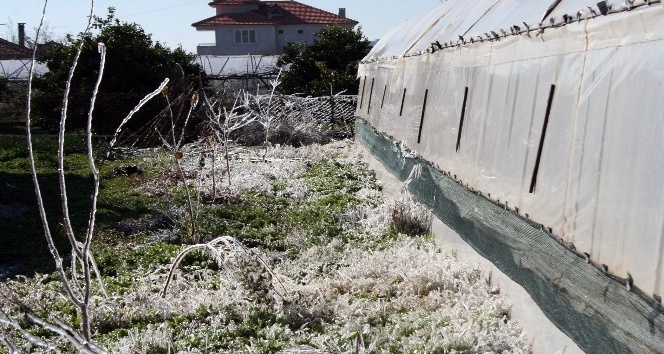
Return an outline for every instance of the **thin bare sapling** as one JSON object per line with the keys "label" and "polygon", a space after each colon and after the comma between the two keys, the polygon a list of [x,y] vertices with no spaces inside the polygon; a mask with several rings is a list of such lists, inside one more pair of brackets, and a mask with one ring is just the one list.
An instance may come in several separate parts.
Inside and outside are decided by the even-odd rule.
{"label": "thin bare sapling", "polygon": [[[168,113],[170,120],[169,137],[164,137],[157,129],[156,131],[160,138],[164,147],[170,151],[175,163],[178,173],[183,184],[186,197],[187,211],[187,218],[186,222],[187,230],[187,241],[193,244],[200,242],[196,230],[196,225],[200,200],[200,187],[201,183],[197,183],[196,198],[196,203],[194,203],[192,192],[180,160],[184,157],[183,149],[185,132],[193,112],[197,106],[199,101],[198,93],[192,93],[189,100],[189,109],[184,117],[181,129],[178,136],[178,130],[176,126],[176,120],[182,119],[182,117],[175,117],[172,107],[168,92],[168,87],[164,87],[161,92],[166,101]],[[180,68],[181,76],[184,77],[181,66]]]}
{"label": "thin bare sapling", "polygon": [[[228,185],[231,186],[229,147],[231,143],[230,137],[233,132],[242,128],[256,121],[257,117],[248,108],[247,103],[250,99],[248,93],[244,91],[237,92],[232,108],[228,109],[221,98],[217,96],[212,98],[205,96],[204,98],[205,110],[210,126],[216,137],[216,140],[222,143],[226,164],[226,173],[228,177]],[[216,186],[213,186],[213,198],[216,197]],[[241,100],[242,105],[238,105]]]}
{"label": "thin bare sapling", "polygon": [[[104,349],[86,339],[76,330],[64,322],[56,318],[52,324],[43,319],[29,313],[25,315],[30,321],[66,339],[79,353],[94,354],[104,354],[108,352]],[[21,334],[24,339],[36,348],[42,348],[47,351],[52,351],[56,353],[60,353],[59,344],[51,341],[51,338],[42,338],[31,333],[24,329],[20,321],[13,318],[0,309],[0,324],[12,329]],[[0,334],[0,343],[7,348],[9,353],[20,353],[20,346]]]}
{"label": "thin bare sapling", "polygon": [[[41,221],[48,248],[55,262],[56,271],[59,275],[65,290],[67,299],[76,307],[81,319],[81,327],[82,335],[86,342],[90,342],[91,336],[90,319],[90,305],[93,294],[93,271],[98,283],[99,290],[105,297],[105,292],[102,280],[90,249],[94,232],[100,181],[99,176],[99,170],[95,164],[92,141],[92,130],[91,125],[97,93],[103,76],[106,56],[106,49],[103,43],[99,43],[100,63],[98,77],[92,93],[87,125],[87,144],[88,160],[93,178],[94,188],[92,197],[87,229],[84,234],[83,241],[78,240],[71,224],[67,195],[64,162],[65,127],[67,118],[67,111],[72,80],[85,42],[81,39],[66,82],[62,105],[59,129],[57,158],[58,162],[58,175],[62,213],[62,223],[72,251],[72,266],[67,270],[63,264],[63,260],[55,245],[53,236],[49,225],[36,167],[32,139],[31,123],[32,83],[36,59],[36,46],[33,51],[28,82],[26,109],[26,132],[29,163]],[[113,145],[122,126],[148,101],[159,93],[162,87],[167,84],[167,78],[159,88],[141,100],[137,106],[127,115],[118,129],[111,145]],[[94,0],[91,3],[88,23],[81,37],[89,33],[93,16]],[[37,41],[45,17],[47,0],[44,3],[41,21],[36,33]],[[78,271],[78,265],[83,270],[81,275]],[[56,325],[63,330],[67,330],[62,326]]]}
{"label": "thin bare sapling", "polygon": [[[270,81],[271,90],[267,100],[267,105],[263,105],[263,97],[257,93],[255,97],[255,102],[257,109],[258,120],[265,130],[264,151],[263,159],[265,160],[269,144],[270,132],[273,122],[277,118],[272,109],[272,101],[277,88],[281,82],[280,78],[282,71],[281,68],[275,79]],[[244,103],[249,107],[249,101]]]}

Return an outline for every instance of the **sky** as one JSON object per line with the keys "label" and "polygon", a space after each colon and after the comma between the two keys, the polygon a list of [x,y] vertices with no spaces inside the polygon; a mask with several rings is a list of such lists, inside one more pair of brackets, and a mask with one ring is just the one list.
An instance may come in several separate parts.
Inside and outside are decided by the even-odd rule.
{"label": "sky", "polygon": [[[94,14],[106,17],[108,7],[112,6],[116,8],[116,17],[123,21],[139,23],[147,33],[151,33],[153,39],[173,48],[181,45],[186,51],[195,52],[197,43],[214,43],[213,31],[198,32],[190,24],[214,15],[214,9],[208,6],[209,0],[96,0]],[[366,37],[370,40],[378,39],[392,28],[415,16],[426,12],[439,5],[441,0],[297,0],[301,2],[336,14],[341,7],[346,8],[347,17],[358,21]],[[82,31],[85,27],[92,0],[48,0],[46,18],[48,31],[55,39],[62,38],[67,33],[76,34]],[[32,37],[41,17],[43,6],[43,0],[0,0],[0,38],[11,39],[11,32],[16,33],[16,24],[20,22],[26,23],[26,34]]]}

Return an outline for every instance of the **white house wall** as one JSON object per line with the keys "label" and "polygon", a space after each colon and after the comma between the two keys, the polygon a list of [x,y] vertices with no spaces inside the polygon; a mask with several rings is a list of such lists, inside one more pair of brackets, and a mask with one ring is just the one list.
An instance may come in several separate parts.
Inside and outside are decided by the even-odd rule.
{"label": "white house wall", "polygon": [[[320,30],[326,26],[324,25],[277,25],[277,31],[282,30],[284,34],[278,34],[277,32],[276,39],[277,43],[276,45],[279,52],[281,52],[284,45],[289,42],[296,42],[313,43],[315,38],[315,34]],[[297,33],[300,30],[302,30],[302,34]]]}
{"label": "white house wall", "polygon": [[[607,264],[609,273],[625,278],[630,272],[639,287],[649,293],[664,294],[664,57],[664,5],[649,5],[627,11],[586,19],[596,1],[562,1],[544,21],[560,22],[563,16],[575,15],[574,23],[510,36],[509,26],[536,28],[551,3],[532,1],[475,0],[463,2],[448,1],[429,13],[394,30],[378,43],[360,66],[360,96],[357,115],[382,132],[405,144],[441,170],[457,176],[470,189],[477,190],[545,226],[599,263]],[[534,192],[530,191],[552,85],[554,89]],[[470,43],[469,39],[492,31],[500,35],[500,40]],[[461,112],[466,86],[468,90],[463,127],[457,151]],[[435,42],[456,44],[441,50],[424,52]],[[423,120],[422,115],[425,93],[427,101]],[[578,22],[576,16],[579,10],[583,16]],[[617,2],[613,11],[620,10]]]}
{"label": "white house wall", "polygon": [[[274,26],[241,26],[231,27],[221,26],[216,28],[216,44],[218,53],[223,53],[223,55],[236,55],[276,53],[276,44],[274,39],[276,35]],[[256,30],[256,43],[252,44],[247,43],[243,44],[235,43],[235,30]]]}
{"label": "white house wall", "polygon": [[[215,34],[216,46],[199,46],[198,55],[240,55],[255,54],[270,55],[282,53],[284,45],[289,42],[301,42],[310,44],[313,43],[316,37],[316,33],[327,25],[318,24],[306,24],[302,25],[284,25],[274,26],[270,25],[258,26],[219,26],[215,28]],[[256,44],[239,44],[235,43],[235,30],[256,30]],[[280,29],[284,32],[281,34],[277,33]],[[298,33],[301,29],[302,33]]]}

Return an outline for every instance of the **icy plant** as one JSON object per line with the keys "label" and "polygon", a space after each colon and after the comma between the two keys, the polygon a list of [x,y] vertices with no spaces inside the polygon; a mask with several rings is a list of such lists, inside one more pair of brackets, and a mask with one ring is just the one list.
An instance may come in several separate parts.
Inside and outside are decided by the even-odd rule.
{"label": "icy plant", "polygon": [[[95,218],[94,213],[99,186],[98,181],[98,172],[94,165],[91,142],[91,138],[88,139],[88,153],[91,162],[90,166],[95,178],[95,190],[93,200],[93,207],[85,240],[83,244],[76,240],[73,229],[70,222],[64,173],[64,135],[67,110],[68,96],[70,90],[71,82],[82,48],[82,41],[70,70],[64,96],[58,143],[58,154],[59,176],[63,217],[63,222],[65,226],[67,236],[72,248],[72,263],[81,262],[84,270],[83,284],[79,283],[77,274],[68,275],[62,263],[62,259],[53,241],[40,189],[32,146],[30,110],[31,102],[32,77],[34,73],[36,47],[33,53],[28,88],[26,124],[30,165],[42,224],[49,249],[54,259],[56,268],[65,287],[69,300],[79,309],[82,319],[82,330],[86,339],[89,340],[91,336],[89,307],[92,294],[92,269],[96,269],[90,248]],[[100,45],[101,60],[99,77],[94,92],[88,120],[88,132],[90,129],[90,123],[94,102],[95,95],[103,72],[105,55],[104,46]],[[37,35],[38,37],[46,11],[46,1]],[[89,31],[93,5],[91,7],[90,19],[86,28],[85,32]]]}
{"label": "icy plant", "polygon": [[307,264],[309,269],[320,267],[322,261],[328,264],[328,270],[300,280],[294,280],[302,270],[283,268],[293,279],[286,283],[290,292],[298,293],[298,301],[301,306],[329,316],[330,320],[324,326],[326,332],[311,339],[320,347],[342,352],[355,351],[360,339],[362,348],[372,352],[388,351],[409,352],[450,352],[453,347],[474,352],[502,352],[506,350],[517,353],[527,352],[528,345],[519,327],[509,320],[510,305],[505,299],[491,292],[481,272],[440,251],[436,246],[422,240],[402,239],[382,251],[368,253],[357,249],[347,249],[334,259],[319,255],[339,253],[331,245],[320,250],[310,249],[300,260],[301,264]]}
{"label": "icy plant", "polygon": [[[225,102],[218,95],[212,98],[205,96],[205,103],[206,113],[212,129],[218,140],[222,142],[225,150],[225,156],[230,185],[229,147],[231,140],[231,135],[235,132],[242,129],[255,122],[259,123],[265,131],[265,135],[263,143],[264,147],[264,159],[267,152],[272,126],[279,117],[280,113],[274,111],[273,101],[276,89],[279,84],[280,71],[276,78],[270,81],[271,90],[269,95],[265,96],[258,94],[254,95],[241,89],[236,95],[232,106],[229,110],[224,104]],[[282,109],[281,115],[285,114]]]}
{"label": "icy plant", "polygon": [[[81,334],[59,319],[55,319],[54,323],[50,323],[35,315],[29,313],[25,315],[31,322],[59,335],[67,340],[79,353],[94,354],[106,353],[106,350],[89,341],[89,339],[84,338]],[[23,328],[20,322],[7,315],[2,311],[0,311],[0,324],[12,328],[21,334],[28,342],[37,347],[42,348],[48,351],[60,352],[58,343],[51,342],[34,335]],[[4,344],[8,349],[10,353],[20,352],[17,346],[8,339],[0,335],[0,342]]]}
{"label": "icy plant", "polygon": [[398,196],[391,202],[390,207],[391,224],[398,232],[409,235],[421,235],[429,232],[431,225],[431,214],[424,205],[417,202],[408,191],[410,184],[421,176],[422,172],[422,165],[418,164],[414,165],[408,177],[405,181]]}
{"label": "icy plant", "polygon": [[256,302],[266,298],[268,288],[270,288],[272,272],[260,256],[242,246],[238,241],[231,237],[227,236],[222,236],[203,244],[198,244],[189,246],[184,249],[176,256],[171,265],[166,282],[161,293],[163,298],[166,294],[175,271],[186,255],[194,251],[203,251],[209,255],[217,264],[219,268],[231,268],[237,271],[235,274],[237,278],[241,279],[243,284],[249,284],[253,292],[258,295]]}
{"label": "icy plant", "polygon": [[[182,150],[183,146],[183,141],[186,129],[193,111],[198,104],[199,98],[197,93],[192,93],[190,101],[190,105],[186,115],[184,118],[181,131],[179,137],[177,135],[176,122],[171,103],[168,96],[168,87],[163,87],[161,92],[167,103],[170,121],[169,137],[164,137],[157,129],[157,132],[163,144],[171,153],[184,188],[184,192],[186,196],[187,212],[187,239],[192,243],[196,243],[200,240],[196,230],[196,221],[198,213],[198,204],[194,203],[191,190],[180,161],[184,155]],[[196,198],[197,203],[200,195],[200,189],[197,189]],[[184,77],[181,66],[180,69],[180,75]],[[176,117],[179,119],[182,117]]]}
{"label": "icy plant", "polygon": [[188,253],[199,250],[204,251],[215,261],[216,261],[219,267],[223,267],[226,262],[226,257],[227,253],[235,252],[241,247],[233,238],[224,236],[215,239],[205,244],[197,244],[189,246],[182,250],[174,259],[170,268],[168,277],[162,291],[162,296],[166,295],[170,282],[174,274],[175,269],[177,269],[180,263]]}
{"label": "icy plant", "polygon": [[[101,293],[105,295],[104,287],[93,256],[90,250],[95,227],[97,204],[100,184],[99,171],[95,163],[92,144],[92,120],[97,93],[104,72],[106,49],[103,43],[99,43],[100,63],[98,78],[92,93],[87,125],[87,144],[88,160],[93,178],[94,188],[88,226],[82,243],[77,240],[70,220],[64,163],[65,123],[67,118],[68,102],[72,81],[82,49],[83,41],[81,41],[68,75],[62,104],[57,156],[62,218],[61,222],[72,250],[72,263],[70,268],[66,269],[54,241],[48,221],[37,173],[32,143],[31,118],[32,78],[34,74],[36,47],[33,53],[28,83],[27,98],[26,127],[30,167],[42,226],[49,250],[54,260],[56,269],[62,282],[67,299],[76,307],[81,318],[81,327],[82,335],[61,321],[56,319],[53,324],[31,314],[27,314],[31,322],[62,336],[81,351],[88,352],[98,352],[103,351],[91,343],[91,302],[93,298],[93,273],[95,273]],[[167,84],[167,79],[156,91],[145,97],[123,121],[121,126],[125,124],[140,107],[157,94]],[[35,342],[18,324],[7,316],[3,316],[3,322],[16,330],[28,341]],[[94,4],[92,0],[89,18],[84,34],[90,29]],[[45,1],[40,24],[37,31],[37,38],[45,17],[47,1]],[[3,341],[10,347],[9,340],[3,337]],[[115,144],[117,133],[110,145]],[[78,273],[80,267],[83,273]]]}
{"label": "icy plant", "polygon": [[[227,274],[244,287],[250,297],[251,303],[272,305],[275,294],[281,297],[283,296],[273,290],[273,273],[257,250],[251,250],[244,247],[240,242],[229,236],[222,236],[203,244],[191,245],[182,250],[174,259],[169,269],[168,276],[161,293],[162,297],[166,296],[169,285],[181,261],[190,253],[196,251],[202,251],[215,261],[220,269],[226,270],[225,274]],[[276,283],[283,287],[276,278]]]}
{"label": "icy plant", "polygon": [[263,127],[265,131],[264,149],[264,159],[267,152],[270,136],[270,129],[273,122],[276,118],[275,114],[272,111],[272,101],[274,97],[277,86],[280,84],[280,77],[282,72],[281,68],[279,72],[275,79],[270,81],[271,90],[267,100],[267,104],[263,103],[260,95],[257,94],[255,97],[255,103],[257,107],[258,113],[258,121]]}
{"label": "icy plant", "polygon": [[[125,274],[107,277],[107,282],[115,287],[109,300],[92,307],[96,342],[115,353],[220,353],[278,353],[286,348],[308,350],[313,353],[414,353],[495,352],[528,353],[529,347],[524,332],[510,317],[510,303],[487,279],[488,275],[448,254],[429,238],[395,234],[389,226],[393,201],[382,197],[371,174],[364,171],[352,141],[340,141],[325,145],[313,145],[300,148],[274,146],[262,160],[263,150],[241,149],[235,153],[234,172],[237,181],[229,193],[250,203],[247,193],[259,193],[261,202],[272,208],[275,203],[292,204],[317,201],[320,209],[306,209],[307,213],[324,213],[331,198],[326,185],[332,183],[335,190],[344,190],[353,194],[346,209],[335,215],[335,221],[345,224],[336,235],[325,238],[299,227],[292,227],[295,215],[287,215],[277,227],[291,227],[281,240],[252,248],[228,237],[174,251],[175,262],[133,267]],[[0,283],[0,309],[17,319],[17,306],[4,299],[18,297],[25,305],[58,315],[67,311],[68,307],[61,304],[60,284],[47,274]],[[192,154],[185,154],[181,161],[185,173],[198,167],[198,159]],[[61,348],[67,340],[50,337],[47,342]],[[210,268],[207,257],[221,263],[221,269]],[[285,254],[281,247],[295,247],[297,252]],[[116,285],[129,282],[118,291]],[[203,180],[203,187],[212,182]]]}
{"label": "icy plant", "polygon": [[[233,132],[242,128],[256,121],[257,117],[247,110],[243,110],[249,100],[249,94],[240,90],[236,96],[232,107],[229,109],[225,106],[223,101],[218,97],[211,98],[204,96],[205,111],[213,131],[218,140],[223,144],[226,167],[226,173],[228,177],[228,184],[231,185],[230,165],[229,154],[230,136]],[[213,183],[213,200],[216,196],[216,183]],[[215,166],[215,155],[213,152],[213,166]],[[238,105],[241,98],[244,105]],[[214,168],[212,174],[213,178],[215,174]]]}
{"label": "icy plant", "polygon": [[[273,286],[273,272],[263,259],[263,257],[254,250],[244,249],[244,252],[236,252],[231,254],[227,257],[226,264],[233,272],[235,278],[247,291],[250,301],[255,304],[269,305],[273,305],[275,295],[280,296]],[[278,278],[275,283],[279,283]]]}
{"label": "icy plant", "polygon": [[391,208],[391,221],[396,230],[401,233],[411,235],[420,235],[425,234],[430,230],[431,224],[431,220],[430,213],[422,205],[415,202],[409,196],[404,200],[395,200]]}

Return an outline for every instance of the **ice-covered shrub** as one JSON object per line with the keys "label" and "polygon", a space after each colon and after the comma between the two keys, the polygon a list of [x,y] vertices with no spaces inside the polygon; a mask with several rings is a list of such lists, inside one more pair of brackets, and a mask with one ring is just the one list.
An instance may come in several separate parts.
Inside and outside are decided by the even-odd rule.
{"label": "ice-covered shrub", "polygon": [[414,201],[410,196],[405,196],[407,197],[395,199],[390,206],[391,225],[397,232],[413,236],[426,234],[430,231],[431,225],[431,213],[422,205]]}

